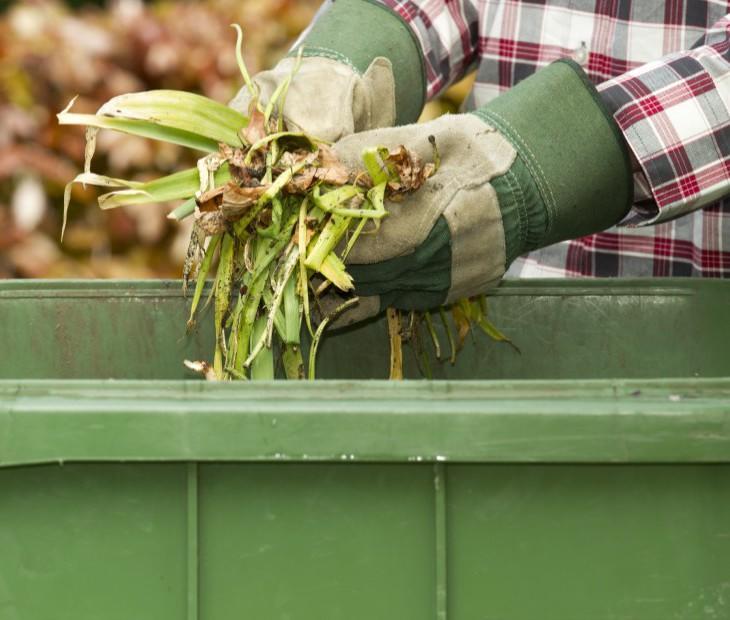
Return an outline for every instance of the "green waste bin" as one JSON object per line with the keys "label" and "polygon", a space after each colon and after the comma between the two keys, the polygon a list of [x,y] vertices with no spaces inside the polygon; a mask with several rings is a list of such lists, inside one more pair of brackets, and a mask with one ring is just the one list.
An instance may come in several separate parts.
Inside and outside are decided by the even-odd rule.
{"label": "green waste bin", "polygon": [[[194,336],[185,335],[186,304],[177,282],[1,282],[0,295],[0,620],[651,620],[730,619],[730,287],[721,281],[663,280],[506,282],[489,297],[490,318],[516,342],[522,354],[475,333],[454,365],[433,363],[434,381],[387,382],[387,327],[379,320],[327,338],[321,348],[319,381],[210,384],[191,376],[180,361],[207,357],[212,342],[206,322]],[[417,380],[416,362],[406,351],[407,374]]]}

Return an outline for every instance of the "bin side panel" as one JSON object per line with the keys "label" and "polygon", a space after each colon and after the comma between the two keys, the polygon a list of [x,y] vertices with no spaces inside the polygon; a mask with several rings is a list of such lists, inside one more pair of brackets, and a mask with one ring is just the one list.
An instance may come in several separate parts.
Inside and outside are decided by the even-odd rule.
{"label": "bin side panel", "polygon": [[401,620],[422,620],[435,617],[435,545],[433,479],[431,468],[394,465],[324,464],[200,465],[200,618],[215,620],[242,618],[314,620],[371,620],[375,618],[397,618]]}
{"label": "bin side panel", "polygon": [[[730,301],[730,288],[723,281],[666,279],[662,280],[572,280],[561,282],[506,282],[489,297],[489,317],[521,349],[521,354],[506,344],[493,342],[477,328],[468,335],[455,365],[436,361],[428,332],[422,325],[419,341],[431,360],[429,366],[432,378],[469,379],[545,379],[634,378],[696,376],[713,377],[730,375],[730,364],[726,352],[730,347],[730,330],[726,329],[726,309]],[[182,365],[183,359],[211,359],[213,347],[210,308],[199,317],[198,328],[186,336],[185,327],[190,299],[182,296],[178,282],[29,282],[0,282],[0,350],[13,352],[0,366],[0,378],[111,378],[168,379],[196,377]],[[324,337],[317,365],[319,378],[387,378],[389,366],[387,327],[382,319]],[[417,378],[422,376],[410,345],[405,352],[406,376]],[[436,312],[433,319],[444,359],[449,357],[448,340]]]}
{"label": "bin side panel", "polygon": [[730,465],[694,466],[541,466],[537,465],[467,466],[453,465],[448,470],[449,620],[613,620],[617,619],[658,620],[714,620],[730,616]]}
{"label": "bin side panel", "polygon": [[[713,377],[730,375],[730,361],[726,353],[730,345],[730,330],[726,329],[726,309],[730,303],[730,288],[707,287],[694,294],[689,290],[662,290],[658,284],[644,289],[582,289],[568,285],[545,294],[527,287],[522,290],[515,284],[489,300],[488,310],[491,321],[519,347],[520,353],[505,343],[495,342],[475,327],[465,340],[455,365],[436,360],[432,342],[424,325],[419,330],[419,349],[426,352],[430,362],[417,361],[414,344],[406,345],[404,352],[405,374],[412,379],[429,375],[436,379],[552,379]],[[319,354],[318,375],[327,378],[388,378],[389,350],[387,344],[387,325],[381,320],[324,339]],[[448,337],[436,312],[432,321],[445,361],[449,355]]]}
{"label": "bin side panel", "polygon": [[145,465],[86,464],[0,469],[0,620],[128,620],[132,619],[179,620],[186,617],[186,553],[185,470],[183,465]]}
{"label": "bin side panel", "polygon": [[186,300],[179,296],[159,295],[135,295],[133,289],[128,296],[105,296],[103,292],[93,297],[78,296],[62,292],[55,296],[45,296],[41,293],[37,297],[0,299],[3,319],[0,323],[0,348],[14,353],[10,363],[0,363],[0,378],[98,378],[179,379],[194,376],[182,366],[185,359],[201,359],[213,341],[209,317],[203,319],[199,328],[189,335],[185,328],[187,319]]}

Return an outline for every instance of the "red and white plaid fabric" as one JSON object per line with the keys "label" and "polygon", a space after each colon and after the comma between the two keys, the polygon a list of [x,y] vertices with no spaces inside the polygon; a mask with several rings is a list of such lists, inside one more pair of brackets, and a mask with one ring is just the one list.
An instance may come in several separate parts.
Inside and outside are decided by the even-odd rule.
{"label": "red and white plaid fabric", "polygon": [[730,160],[730,2],[699,0],[377,0],[399,13],[411,26],[421,44],[426,63],[429,99],[476,67],[476,81],[466,108],[480,107],[539,68],[559,58],[571,57],[582,65],[608,105],[643,171],[635,175],[635,203],[622,225],[605,232],[536,251],[515,261],[507,277],[584,276],[730,276],[730,199]]}

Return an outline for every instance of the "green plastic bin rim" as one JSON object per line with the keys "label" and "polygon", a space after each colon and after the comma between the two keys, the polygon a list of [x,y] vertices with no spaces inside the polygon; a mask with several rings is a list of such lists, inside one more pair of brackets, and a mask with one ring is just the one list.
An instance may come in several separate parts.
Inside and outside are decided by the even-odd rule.
{"label": "green plastic bin rim", "polygon": [[[552,279],[525,279],[503,280],[499,286],[487,292],[487,296],[516,295],[526,296],[541,295],[567,295],[574,296],[589,295],[644,294],[656,296],[667,295],[687,295],[730,287],[730,283],[719,279],[685,278],[577,278],[565,279],[556,278]],[[149,296],[183,296],[181,281],[168,279],[130,280],[65,279],[21,280],[0,279],[0,297],[24,297],[30,294],[57,295],[65,297]]]}
{"label": "green plastic bin rim", "polygon": [[170,461],[324,462],[645,463],[730,463],[730,378],[677,380],[487,381],[352,381],[208,383],[202,381],[0,380],[0,467],[48,463]]}

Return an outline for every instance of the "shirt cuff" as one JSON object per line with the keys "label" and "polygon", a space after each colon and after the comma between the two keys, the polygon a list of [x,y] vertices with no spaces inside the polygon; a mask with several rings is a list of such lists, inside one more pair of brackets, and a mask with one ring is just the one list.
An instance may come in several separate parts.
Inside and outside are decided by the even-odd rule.
{"label": "shirt cuff", "polygon": [[634,226],[649,225],[670,220],[717,200],[727,193],[730,180],[728,161],[730,154],[730,116],[712,75],[703,62],[690,53],[675,54],[645,65],[603,83],[597,87],[601,97],[611,112],[640,168],[634,175],[634,200],[632,208],[621,224]]}

